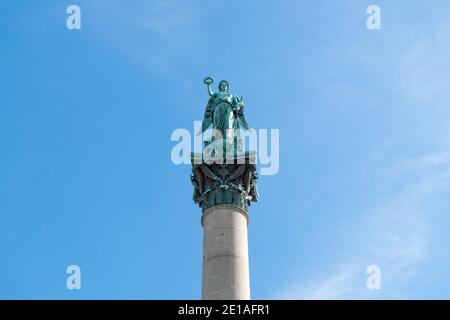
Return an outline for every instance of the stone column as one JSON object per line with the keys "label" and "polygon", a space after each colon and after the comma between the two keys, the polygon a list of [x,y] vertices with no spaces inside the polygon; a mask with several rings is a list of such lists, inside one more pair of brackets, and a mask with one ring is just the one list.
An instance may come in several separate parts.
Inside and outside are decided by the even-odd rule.
{"label": "stone column", "polygon": [[203,254],[202,295],[202,299],[207,300],[250,300],[250,287],[248,253],[247,226],[249,221],[247,213],[238,206],[226,204],[221,205],[217,205],[204,211],[202,217],[202,224],[204,229]]}
{"label": "stone column", "polygon": [[256,156],[254,152],[247,152],[242,154],[234,155],[231,163],[211,163],[205,162],[202,154],[192,154],[192,171],[191,180],[194,186],[193,200],[202,208],[202,217],[201,221],[204,229],[203,248],[202,299],[213,300],[246,300],[250,299],[250,289],[248,251],[247,226],[249,221],[247,212],[251,202],[258,201],[256,162]]}

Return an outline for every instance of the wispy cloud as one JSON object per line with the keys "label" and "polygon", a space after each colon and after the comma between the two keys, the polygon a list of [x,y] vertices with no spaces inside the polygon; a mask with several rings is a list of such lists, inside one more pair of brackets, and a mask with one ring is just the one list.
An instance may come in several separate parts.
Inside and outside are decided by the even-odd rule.
{"label": "wispy cloud", "polygon": [[97,2],[90,3],[91,7],[101,19],[97,19],[97,31],[103,34],[94,36],[98,39],[106,40],[111,47],[127,56],[133,61],[138,63],[156,73],[169,76],[180,72],[180,62],[185,60],[197,38],[197,32],[195,26],[197,14],[191,5],[178,1],[157,1],[130,3],[121,1]]}
{"label": "wispy cloud", "polygon": [[152,10],[152,14],[148,16],[139,16],[138,22],[145,27],[164,36],[173,36],[177,33],[182,32],[185,37],[187,32],[192,33],[191,25],[195,18],[195,14],[191,7],[182,5],[178,2],[172,1],[163,1],[155,4]]}
{"label": "wispy cloud", "polygon": [[[370,209],[357,220],[345,221],[338,227],[343,231],[339,237],[353,244],[345,248],[347,254],[345,260],[339,261],[328,270],[314,279],[306,281],[301,278],[293,284],[285,286],[273,296],[277,299],[339,299],[356,298],[356,299],[381,297],[386,298],[404,298],[408,295],[402,291],[402,285],[408,280],[414,277],[420,269],[420,264],[427,259],[428,250],[431,234],[431,227],[428,222],[427,209],[427,204],[439,191],[446,190],[450,185],[450,161],[447,161],[447,169],[437,174],[427,177],[406,188],[374,210]],[[382,289],[379,296],[366,288],[366,267],[373,264],[380,265],[382,272]],[[417,160],[418,166],[422,165],[422,159],[434,158],[426,156]],[[415,170],[408,162],[408,170]]]}
{"label": "wispy cloud", "polygon": [[[399,118],[414,120],[419,127],[409,127],[399,123],[398,135],[390,140],[389,146],[373,146],[372,152],[385,155],[390,159],[396,159],[394,164],[371,167],[372,172],[378,172],[385,187],[394,190],[389,196],[378,198],[377,203],[352,214],[339,224],[338,242],[345,243],[341,247],[345,255],[326,270],[309,279],[297,279],[279,289],[272,297],[278,299],[321,299],[408,298],[410,294],[407,289],[411,279],[418,277],[431,255],[430,244],[438,237],[433,232],[435,214],[433,205],[441,199],[443,193],[447,194],[450,188],[450,107],[450,94],[448,90],[450,86],[450,40],[448,19],[436,22],[428,33],[417,31],[410,45],[393,46],[386,52],[370,53],[359,43],[353,50],[353,58],[364,57],[364,61],[377,61],[372,65],[367,65],[367,75],[385,72],[379,94],[391,97],[386,103],[391,108],[395,108]],[[366,267],[373,264],[380,265],[382,273],[382,288],[379,292],[366,289]],[[410,25],[400,26],[400,32],[394,33],[384,30],[383,36],[410,34]],[[378,67],[386,62],[391,68],[388,72]],[[405,144],[412,153],[404,155]],[[403,131],[413,132],[410,136],[404,135]],[[379,99],[381,113],[383,99]],[[416,144],[421,147],[410,149]]]}
{"label": "wispy cloud", "polygon": [[395,80],[397,86],[404,95],[416,101],[431,103],[427,106],[432,108],[434,104],[443,102],[443,98],[449,98],[450,94],[448,90],[450,83],[450,56],[448,53],[450,49],[450,25],[447,21],[444,23],[437,23],[435,32],[430,32],[420,38],[404,53],[399,61]]}
{"label": "wispy cloud", "polygon": [[450,152],[443,151],[445,152],[438,152],[425,155],[420,157],[414,158],[406,158],[399,162],[399,163],[388,170],[388,174],[395,176],[401,175],[407,172],[413,172],[424,171],[436,168],[441,168],[449,165],[450,161]]}

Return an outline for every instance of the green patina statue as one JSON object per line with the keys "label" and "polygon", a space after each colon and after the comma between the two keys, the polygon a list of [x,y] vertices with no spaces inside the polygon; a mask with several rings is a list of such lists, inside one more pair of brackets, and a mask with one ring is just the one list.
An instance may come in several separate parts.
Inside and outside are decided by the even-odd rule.
{"label": "green patina statue", "polygon": [[192,170],[191,181],[194,186],[193,200],[204,210],[219,204],[235,205],[246,211],[251,202],[257,201],[259,196],[256,185],[258,177],[256,170],[256,151],[249,151],[243,152],[240,131],[250,129],[244,117],[244,107],[243,98],[229,93],[229,84],[226,80],[219,81],[219,91],[214,93],[210,87],[214,80],[208,76],[204,81],[207,86],[209,97],[202,125],[201,133],[212,127],[214,131],[210,140],[205,141],[205,149],[214,152],[223,150],[224,157],[231,156],[231,161],[223,162],[224,158],[219,157],[216,162],[205,161],[204,154],[192,153]]}
{"label": "green patina statue", "polygon": [[215,141],[222,141],[224,147],[234,146],[234,151],[241,151],[242,145],[240,134],[240,129],[248,130],[249,128],[244,116],[244,105],[243,98],[229,93],[229,83],[225,80],[220,81],[218,86],[219,91],[215,93],[211,90],[211,85],[214,80],[210,77],[206,77],[204,82],[207,86],[208,93],[210,97],[206,109],[202,125],[202,132],[205,132],[212,124],[212,129],[216,129],[210,141],[206,141],[205,146]]}

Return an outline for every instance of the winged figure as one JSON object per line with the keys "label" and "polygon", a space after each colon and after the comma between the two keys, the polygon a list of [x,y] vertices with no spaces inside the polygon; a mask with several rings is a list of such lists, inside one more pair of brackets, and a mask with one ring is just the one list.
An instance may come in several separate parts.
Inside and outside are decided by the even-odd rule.
{"label": "winged figure", "polygon": [[243,98],[232,94],[229,91],[229,83],[225,80],[220,81],[218,86],[219,91],[214,93],[211,88],[211,84],[215,81],[211,77],[207,77],[203,80],[207,87],[209,97],[204,116],[201,132],[204,132],[212,126],[213,131],[213,135],[210,142],[205,142],[205,145],[215,140],[222,139],[229,141],[239,140],[239,129],[248,130],[249,128],[244,116],[244,105]]}

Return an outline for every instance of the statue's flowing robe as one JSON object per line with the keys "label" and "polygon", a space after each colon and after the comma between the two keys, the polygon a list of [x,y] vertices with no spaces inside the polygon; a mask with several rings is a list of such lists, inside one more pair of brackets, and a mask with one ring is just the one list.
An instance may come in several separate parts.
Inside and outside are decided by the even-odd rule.
{"label": "statue's flowing robe", "polygon": [[[213,125],[213,129],[219,130],[221,133],[224,139],[228,133],[228,137],[232,137],[234,133],[233,130],[242,128],[244,129],[248,129],[248,125],[244,118],[243,109],[243,103],[234,96],[230,94],[228,97],[220,97],[216,92],[209,100],[206,109],[202,125],[202,132],[208,129],[211,124]],[[233,105],[237,104],[238,102],[241,106],[237,112],[233,112]]]}
{"label": "statue's flowing robe", "polygon": [[233,130],[235,126],[234,125],[235,120],[233,115],[232,106],[227,102],[219,102],[215,107],[213,113],[213,124],[214,128],[220,131],[222,135],[222,138],[226,138],[226,135],[232,136],[233,132],[230,130]]}

